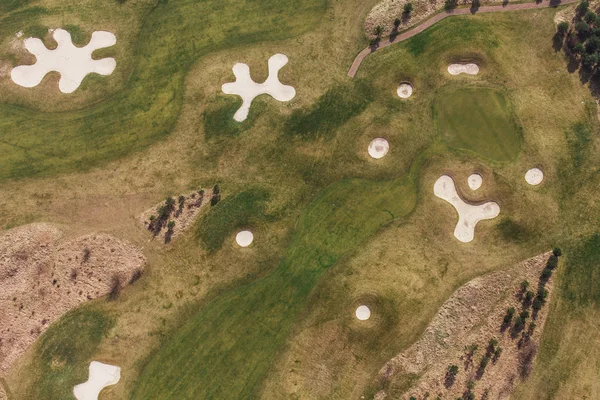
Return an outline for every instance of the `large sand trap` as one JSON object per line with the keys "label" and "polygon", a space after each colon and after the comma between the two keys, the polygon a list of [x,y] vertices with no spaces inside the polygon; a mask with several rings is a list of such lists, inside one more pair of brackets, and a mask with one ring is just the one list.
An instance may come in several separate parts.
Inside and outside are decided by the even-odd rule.
{"label": "large sand trap", "polygon": [[376,138],[371,141],[368,147],[368,152],[371,157],[375,159],[379,159],[384,157],[388,153],[389,149],[389,144],[387,140],[382,138]]}
{"label": "large sand trap", "polygon": [[52,34],[58,45],[55,50],[48,50],[39,38],[29,38],[24,41],[25,48],[37,58],[36,63],[32,65],[16,66],[11,72],[11,78],[18,85],[29,88],[37,86],[49,72],[55,71],[60,73],[59,90],[64,93],[72,93],[80,86],[85,76],[91,73],[96,73],[102,75],[111,75],[116,66],[115,58],[107,58],[99,60],[92,59],[92,53],[98,49],[112,46],[116,44],[116,36],[110,32],[100,31],[94,32],[88,45],[81,48],[76,47],[72,42],[71,35],[63,29],[56,29]]}
{"label": "large sand trap", "polygon": [[468,177],[468,185],[470,189],[474,191],[479,189],[482,185],[483,179],[481,175],[479,174],[473,174]]}
{"label": "large sand trap", "polygon": [[67,312],[88,301],[109,294],[114,287],[121,288],[137,278],[147,261],[141,251],[133,245],[106,234],[93,234],[62,240],[62,231],[50,224],[30,224],[3,232],[0,236],[0,373],[7,371],[23,352],[55,321]]}
{"label": "large sand trap", "polygon": [[452,75],[458,75],[462,73],[468,74],[471,75],[477,75],[479,72],[479,68],[476,64],[470,63],[468,64],[450,64],[448,67],[448,72]]}
{"label": "large sand trap", "polygon": [[474,230],[477,223],[482,220],[495,218],[499,215],[500,209],[499,205],[494,202],[489,202],[479,205],[472,205],[463,201],[458,194],[453,179],[449,176],[443,175],[434,183],[434,194],[438,197],[448,202],[454,206],[459,215],[459,219],[454,232],[454,236],[460,241],[465,243],[470,242],[474,239]]}
{"label": "large sand trap", "polygon": [[367,320],[370,318],[371,314],[370,308],[364,305],[362,305],[357,308],[355,312],[356,318],[362,321]]}
{"label": "large sand trap", "polygon": [[412,94],[413,90],[412,86],[408,83],[405,82],[400,84],[397,89],[397,93],[399,97],[404,99],[409,98]]}
{"label": "large sand trap", "polygon": [[540,169],[536,168],[532,168],[526,172],[525,177],[526,182],[531,185],[539,185],[543,181],[544,175],[542,171]]}
{"label": "large sand trap", "polygon": [[95,361],[91,361],[89,368],[89,378],[85,383],[79,384],[74,387],[73,392],[77,400],[97,400],[100,392],[104,388],[118,383],[120,379],[120,369],[119,367]]}
{"label": "large sand trap", "polygon": [[291,100],[295,97],[296,91],[292,86],[283,85],[279,80],[278,74],[280,69],[288,63],[288,57],[282,54],[274,54],[268,61],[269,75],[265,82],[260,84],[253,81],[250,75],[250,70],[247,64],[241,63],[234,64],[233,70],[236,80],[235,82],[223,84],[222,91],[227,94],[232,94],[239,95],[242,99],[243,103],[239,110],[235,113],[234,118],[236,121],[241,122],[247,118],[251,104],[254,98],[262,94],[268,94],[277,100],[282,102]]}
{"label": "large sand trap", "polygon": [[244,247],[248,247],[253,241],[254,237],[251,231],[240,231],[236,236],[236,241],[239,246]]}

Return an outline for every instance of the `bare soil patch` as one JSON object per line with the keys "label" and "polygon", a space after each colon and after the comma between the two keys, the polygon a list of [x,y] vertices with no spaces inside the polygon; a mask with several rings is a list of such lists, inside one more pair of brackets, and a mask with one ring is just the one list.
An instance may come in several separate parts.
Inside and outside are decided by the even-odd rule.
{"label": "bare soil patch", "polygon": [[89,234],[70,240],[62,240],[62,232],[52,225],[38,223],[15,228],[5,232],[0,237],[0,313],[0,371],[7,371],[15,360],[59,317],[84,302],[107,295],[115,296],[120,289],[137,278],[146,263],[146,259],[140,250],[134,246],[107,234]]}
{"label": "bare soil patch", "polygon": [[[391,360],[380,370],[379,381],[385,389],[378,392],[375,399],[400,398],[407,399],[411,396],[421,399],[428,393],[431,398],[469,398],[470,393],[477,398],[499,399],[508,398],[514,387],[530,373],[549,308],[547,304],[552,290],[552,278],[542,280],[540,276],[553,254],[545,253],[525,261],[510,269],[485,275],[472,280],[458,289],[443,305],[419,341]],[[527,300],[527,291],[540,292],[547,291],[542,307],[536,312],[533,305],[534,298]],[[394,388],[411,376],[417,378],[413,386],[400,397],[395,397]],[[517,319],[523,310],[529,313],[521,330]],[[509,308],[514,308],[514,314],[509,322],[505,319]],[[526,280],[531,284],[526,290],[522,290],[521,283]],[[449,366],[456,366],[453,372],[449,372]]]}
{"label": "bare soil patch", "polygon": [[140,223],[153,234],[154,237],[159,239],[165,243],[168,243],[190,228],[195,220],[203,209],[210,203],[216,204],[221,199],[218,190],[201,190],[177,197],[169,198],[165,201],[159,203],[147,210],[139,216]]}

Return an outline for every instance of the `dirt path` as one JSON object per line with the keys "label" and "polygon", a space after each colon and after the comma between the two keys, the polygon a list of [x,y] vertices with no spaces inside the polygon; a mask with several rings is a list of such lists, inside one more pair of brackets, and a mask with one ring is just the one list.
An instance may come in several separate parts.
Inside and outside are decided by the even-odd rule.
{"label": "dirt path", "polygon": [[522,10],[536,9],[576,3],[581,0],[566,0],[560,1],[553,0],[547,1],[517,4],[510,4],[499,6],[483,6],[476,9],[468,8],[462,8],[456,9],[450,12],[441,12],[412,29],[398,35],[392,40],[391,39],[379,43],[377,47],[371,46],[364,49],[358,54],[348,72],[348,77],[354,77],[363,60],[370,54],[377,50],[408,39],[422,32],[436,23],[447,17],[458,15],[465,15],[483,13],[500,12]]}

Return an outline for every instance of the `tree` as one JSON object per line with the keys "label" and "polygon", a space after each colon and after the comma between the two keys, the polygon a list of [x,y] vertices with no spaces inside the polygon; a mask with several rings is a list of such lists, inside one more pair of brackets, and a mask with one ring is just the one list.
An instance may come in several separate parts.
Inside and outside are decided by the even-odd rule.
{"label": "tree", "polygon": [[404,15],[409,16],[411,13],[413,9],[413,7],[412,3],[409,2],[404,5],[403,12]]}
{"label": "tree", "polygon": [[507,311],[506,315],[504,317],[504,322],[505,324],[509,324],[512,320],[513,317],[515,313],[515,309],[514,307],[510,307]]}
{"label": "tree", "polygon": [[495,338],[491,338],[488,344],[488,348],[490,352],[493,352],[498,344],[498,340]]}
{"label": "tree", "polygon": [[458,1],[456,0],[445,0],[444,7],[444,8],[446,11],[450,11],[454,10],[457,6],[458,5]]}
{"label": "tree", "polygon": [[519,317],[525,321],[530,316],[529,311],[525,310],[524,310],[520,313]]}
{"label": "tree", "polygon": [[568,32],[570,25],[568,22],[564,21],[562,22],[560,22],[557,27],[557,33],[561,36],[563,36]]}
{"label": "tree", "polygon": [[394,27],[397,28],[400,26],[401,22],[402,21],[398,18],[397,17],[394,21]]}
{"label": "tree", "polygon": [[519,315],[516,319],[515,317],[514,327],[515,331],[519,331],[523,329],[525,322]]}
{"label": "tree", "polygon": [[584,21],[580,21],[575,24],[575,28],[577,32],[580,37],[585,38],[589,34],[590,28],[588,24]]}
{"label": "tree", "polygon": [[534,311],[539,311],[543,306],[543,300],[539,298],[539,296],[535,298],[532,304],[532,307]]}
{"label": "tree", "polygon": [[552,275],[552,270],[548,268],[545,268],[542,273],[541,276],[542,279],[545,280],[549,279]]}
{"label": "tree", "polygon": [[527,290],[527,289],[530,285],[530,284],[527,280],[523,280],[520,284],[521,290],[523,291]]}
{"label": "tree", "polygon": [[541,300],[545,301],[547,298],[549,294],[548,290],[544,289],[543,289],[538,292],[538,296]]}
{"label": "tree", "polygon": [[599,56],[595,53],[593,54],[587,54],[583,56],[582,61],[582,65],[586,68],[590,69],[591,70],[595,68],[599,60]]}
{"label": "tree", "polygon": [[557,247],[553,249],[553,255],[557,257],[563,256],[562,255],[562,250],[558,247]]}
{"label": "tree", "polygon": [[577,43],[573,48],[573,52],[580,55],[584,53],[585,52],[585,48],[583,44],[581,43]]}
{"label": "tree", "polygon": [[[585,43],[585,49],[588,54],[592,54],[596,52],[600,47],[600,37],[596,36],[591,36]],[[554,254],[551,258],[557,258]]]}
{"label": "tree", "polygon": [[581,1],[577,8],[578,11],[583,14],[584,13],[589,9],[589,2],[584,0],[585,1]]}
{"label": "tree", "polygon": [[174,223],[176,222],[171,220],[171,221],[168,222],[167,227],[169,231],[173,231],[174,228],[176,223]]}
{"label": "tree", "polygon": [[502,348],[498,346],[495,351],[494,354],[494,361],[497,361],[501,355],[503,350]]}
{"label": "tree", "polygon": [[374,33],[377,38],[381,38],[382,35],[384,30],[382,26],[379,25],[375,27]]}
{"label": "tree", "polygon": [[168,197],[166,200],[166,207],[170,210],[172,210],[175,204],[175,201],[173,197]]}

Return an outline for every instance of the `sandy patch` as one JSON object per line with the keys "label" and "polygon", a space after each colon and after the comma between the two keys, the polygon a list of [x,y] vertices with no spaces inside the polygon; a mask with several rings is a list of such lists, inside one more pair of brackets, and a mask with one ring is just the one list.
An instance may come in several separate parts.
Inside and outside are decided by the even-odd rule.
{"label": "sandy patch", "polygon": [[[139,220],[142,225],[152,233],[154,238],[158,238],[165,243],[168,243],[189,229],[200,214],[210,202],[213,195],[212,190],[200,190],[189,194],[173,197],[174,204],[168,214],[160,219],[160,208],[166,205],[165,201],[159,203],[147,210],[139,216]],[[175,223],[169,228],[170,222]],[[183,201],[179,200],[183,197]]]}
{"label": "sandy patch", "polygon": [[387,140],[382,138],[376,138],[371,141],[368,147],[368,153],[372,158],[376,159],[380,159],[384,157],[388,153],[389,149],[389,144]]}
{"label": "sandy patch", "polygon": [[[388,387],[410,374],[419,376],[415,384],[400,397],[395,398],[408,399],[410,395],[422,400],[428,391],[431,399],[439,396],[444,399],[463,398],[468,380],[476,383],[473,390],[476,399],[505,399],[519,382],[530,372],[549,309],[548,303],[552,293],[552,278],[547,282],[540,282],[539,277],[552,253],[546,253],[520,263],[512,268],[478,277],[459,288],[442,306],[425,331],[420,340],[391,360],[380,371],[379,379],[389,382]],[[534,313],[530,302],[526,302],[520,284],[524,279],[531,283],[530,290],[548,290],[548,297],[540,310]],[[516,330],[514,325],[517,317],[524,309],[531,315],[525,319],[524,329]],[[515,308],[515,315],[507,324],[503,321],[509,307]],[[453,379],[446,373],[450,364],[459,367]],[[498,355],[488,347],[491,339],[498,340],[495,349],[502,348]],[[479,348],[471,355],[467,348],[475,344]],[[388,398],[383,390],[375,398]],[[535,328],[530,330],[531,321],[535,321]],[[482,369],[484,356],[489,357]]]}
{"label": "sandy patch", "polygon": [[413,86],[408,83],[401,83],[398,87],[397,89],[397,93],[399,97],[404,99],[408,98],[412,95],[413,91]]}
{"label": "sandy patch", "polygon": [[252,232],[246,230],[244,231],[240,231],[236,236],[236,242],[239,246],[244,247],[248,247],[253,242],[254,238]]}
{"label": "sandy patch", "polygon": [[537,168],[533,168],[529,170],[528,170],[525,175],[525,181],[530,185],[536,186],[542,183],[544,176],[543,172],[539,169]]}
{"label": "sandy patch", "polygon": [[443,175],[434,183],[434,194],[438,197],[448,202],[454,206],[459,215],[458,222],[455,228],[454,235],[458,240],[465,243],[470,242],[474,239],[474,232],[476,224],[481,220],[492,219],[498,216],[500,211],[499,205],[493,201],[478,205],[471,205],[462,200],[458,194],[453,179],[449,176]]}
{"label": "sandy patch", "polygon": [[468,74],[471,75],[477,75],[479,72],[479,68],[476,64],[470,63],[466,64],[450,64],[448,67],[448,72],[452,75],[458,75],[462,73]]}
{"label": "sandy patch", "polygon": [[364,321],[369,319],[371,315],[371,312],[368,306],[364,305],[360,305],[357,309],[356,308],[355,315],[358,320]]}
{"label": "sandy patch", "polygon": [[120,378],[120,369],[119,367],[95,361],[91,361],[89,368],[89,377],[87,382],[74,386],[73,393],[77,400],[97,400],[99,395],[103,388],[113,385],[119,382]]}
{"label": "sandy patch", "polygon": [[98,49],[112,46],[116,44],[116,37],[111,32],[97,31],[93,33],[89,44],[81,48],[76,47],[72,42],[71,35],[63,29],[56,29],[52,34],[58,45],[54,50],[48,50],[39,38],[27,38],[24,42],[25,48],[36,57],[36,63],[32,65],[17,66],[11,72],[11,79],[18,85],[29,88],[39,85],[47,73],[54,71],[60,73],[59,89],[63,93],[72,93],[79,87],[86,76],[91,73],[96,73],[102,75],[111,75],[116,66],[115,58],[107,58],[99,60],[92,59],[92,53]]}
{"label": "sandy patch", "polygon": [[482,176],[479,174],[473,174],[468,177],[468,185],[470,189],[474,191],[479,189],[482,186],[483,180]]}
{"label": "sandy patch", "polygon": [[294,87],[282,84],[279,80],[278,74],[280,69],[288,63],[288,57],[282,54],[274,54],[268,61],[268,65],[269,75],[265,82],[260,84],[253,81],[250,75],[250,70],[248,65],[243,63],[238,63],[234,65],[233,70],[236,80],[235,82],[223,84],[222,91],[227,94],[232,94],[239,95],[242,99],[243,103],[239,110],[235,113],[234,118],[236,121],[241,122],[247,118],[251,104],[254,98],[262,94],[268,94],[276,100],[283,102],[292,100],[295,96],[296,92]]}
{"label": "sandy patch", "polygon": [[70,240],[63,240],[61,230],[49,224],[31,224],[6,231],[0,235],[0,330],[0,371],[7,371],[11,365],[48,326],[68,311],[89,300],[107,295],[114,288],[119,289],[125,286],[137,276],[146,263],[146,259],[140,250],[132,245],[107,234],[90,234]]}

